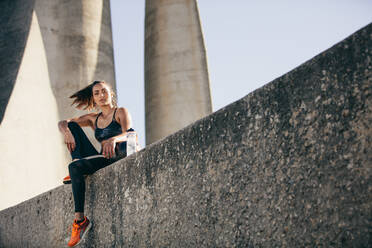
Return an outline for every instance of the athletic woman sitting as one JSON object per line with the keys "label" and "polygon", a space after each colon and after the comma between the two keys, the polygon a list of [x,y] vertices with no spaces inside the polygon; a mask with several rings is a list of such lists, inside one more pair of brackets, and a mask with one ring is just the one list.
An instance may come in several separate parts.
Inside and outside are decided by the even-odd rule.
{"label": "athletic woman sitting", "polygon": [[[131,118],[127,109],[122,107],[118,108],[114,100],[114,93],[110,85],[103,81],[94,81],[92,84],[77,92],[70,97],[74,99],[73,104],[77,104],[76,108],[93,109],[98,109],[102,112],[96,113],[91,113],[74,118],[61,121],[58,124],[60,130],[64,136],[64,140],[72,157],[72,161],[69,165],[69,176],[64,179],[64,183],[71,181],[75,208],[75,220],[73,221],[71,238],[68,244],[71,247],[77,245],[84,237],[91,226],[91,222],[84,214],[85,186],[85,175],[93,174],[94,172],[111,164],[121,158],[126,156],[126,142],[128,132],[135,132],[131,127]],[[101,143],[102,147],[100,152],[97,151],[86,136],[81,127],[90,127],[94,130],[96,139]]]}

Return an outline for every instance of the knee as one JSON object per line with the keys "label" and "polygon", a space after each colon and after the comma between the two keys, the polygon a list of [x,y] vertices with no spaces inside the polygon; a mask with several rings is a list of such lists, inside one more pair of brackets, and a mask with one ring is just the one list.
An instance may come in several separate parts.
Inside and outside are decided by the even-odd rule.
{"label": "knee", "polygon": [[78,176],[81,174],[81,163],[78,159],[77,161],[71,162],[68,167],[71,179],[72,178]]}
{"label": "knee", "polygon": [[70,130],[71,131],[79,129],[81,129],[79,125],[75,122],[68,122],[68,127]]}

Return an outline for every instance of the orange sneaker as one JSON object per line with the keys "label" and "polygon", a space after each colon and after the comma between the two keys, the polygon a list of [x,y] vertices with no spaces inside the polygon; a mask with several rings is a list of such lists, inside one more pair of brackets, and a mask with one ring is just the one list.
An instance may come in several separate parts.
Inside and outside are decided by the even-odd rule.
{"label": "orange sneaker", "polygon": [[88,218],[86,217],[84,217],[84,221],[80,223],[77,223],[76,218],[74,221],[72,225],[72,232],[70,240],[68,243],[68,247],[72,247],[80,243],[83,239],[88,230],[90,229],[92,225]]}
{"label": "orange sneaker", "polygon": [[69,175],[63,178],[63,184],[71,184],[71,179]]}

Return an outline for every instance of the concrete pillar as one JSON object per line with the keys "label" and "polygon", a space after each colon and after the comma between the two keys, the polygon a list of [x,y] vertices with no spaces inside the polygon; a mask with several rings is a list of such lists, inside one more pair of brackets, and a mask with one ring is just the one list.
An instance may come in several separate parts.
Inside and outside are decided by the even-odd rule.
{"label": "concrete pillar", "polygon": [[47,57],[52,88],[58,104],[60,117],[63,119],[84,113],[82,112],[77,112],[76,109],[69,107],[71,103],[70,95],[89,84],[94,80],[105,80],[112,85],[116,89],[114,70],[113,46],[112,39],[110,8],[110,2],[105,0],[70,0],[60,1],[56,0],[50,1],[40,0],[36,0],[35,8],[39,21]]}
{"label": "concrete pillar", "polygon": [[114,68],[109,0],[70,0],[62,1],[52,0],[48,1],[42,0],[5,0],[0,3],[1,22],[0,37],[0,64],[5,66],[6,72],[2,71],[4,80],[0,84],[0,88],[5,90],[6,94],[0,94],[1,107],[0,146],[2,153],[0,157],[0,193],[1,197],[0,209],[16,204],[52,188],[62,184],[62,178],[68,174],[67,165],[71,160],[57,127],[57,122],[62,119],[75,116],[82,113],[70,106],[71,102],[68,96],[96,79],[105,79],[115,87]]}
{"label": "concrete pillar", "polygon": [[146,123],[146,144],[152,143],[180,129],[212,112],[212,108],[206,54],[196,0],[146,0],[145,32],[145,93]]}
{"label": "concrete pillar", "polygon": [[[70,107],[71,102],[70,95],[89,84],[94,80],[105,80],[112,85],[115,90],[116,86],[115,81],[113,50],[110,9],[110,2],[105,0],[70,0],[60,1],[56,0],[50,1],[36,0],[35,10],[40,21],[40,27],[45,47],[49,69],[49,74],[51,86],[59,107],[59,115],[61,119],[64,119],[79,115],[84,114],[84,111],[79,111],[74,108]],[[99,150],[99,144],[94,138],[93,131],[89,128],[83,128],[95,147]]]}

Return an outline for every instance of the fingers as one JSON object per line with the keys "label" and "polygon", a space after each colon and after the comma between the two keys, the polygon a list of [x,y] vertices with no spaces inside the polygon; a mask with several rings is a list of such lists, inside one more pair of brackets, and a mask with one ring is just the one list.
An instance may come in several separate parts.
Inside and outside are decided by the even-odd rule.
{"label": "fingers", "polygon": [[110,144],[109,146],[108,144],[108,148],[109,158],[115,157],[114,156],[114,148],[112,144]]}
{"label": "fingers", "polygon": [[104,147],[103,151],[103,155],[105,158],[109,158],[107,156],[106,148]]}
{"label": "fingers", "polygon": [[105,147],[105,144],[103,140],[101,143],[100,141],[101,145],[102,149],[101,147],[102,154],[105,158],[105,149],[104,151]]}
{"label": "fingers", "polygon": [[67,143],[67,146],[70,153],[73,151],[72,144],[71,143]]}
{"label": "fingers", "polygon": [[102,148],[102,154],[105,158],[109,158],[109,156],[107,148],[107,142],[106,144],[105,140],[101,142]]}
{"label": "fingers", "polygon": [[106,154],[105,147],[102,143],[102,154],[106,159]]}
{"label": "fingers", "polygon": [[70,135],[66,135],[65,138],[65,143],[70,153],[75,150],[76,146],[75,140],[73,136],[72,135],[68,136]]}
{"label": "fingers", "polygon": [[111,148],[110,152],[111,150],[111,157],[114,157],[115,155],[115,146],[112,145]]}
{"label": "fingers", "polygon": [[115,153],[115,149],[114,145],[107,143],[106,145],[105,143],[102,150],[104,151],[102,152],[104,157],[106,158],[110,158],[114,157]]}
{"label": "fingers", "polygon": [[71,142],[67,142],[69,143],[66,143],[66,145],[70,153],[75,150],[76,146],[76,144]]}
{"label": "fingers", "polygon": [[76,147],[76,145],[74,137],[72,137],[71,145],[72,151],[74,151]]}
{"label": "fingers", "polygon": [[108,145],[105,143],[103,146],[103,156],[106,158],[110,158],[109,149],[108,150]]}

